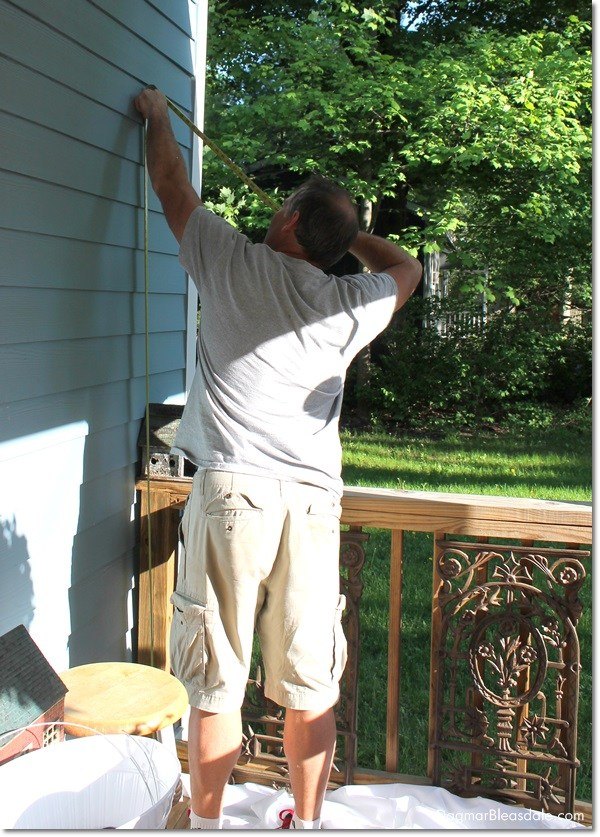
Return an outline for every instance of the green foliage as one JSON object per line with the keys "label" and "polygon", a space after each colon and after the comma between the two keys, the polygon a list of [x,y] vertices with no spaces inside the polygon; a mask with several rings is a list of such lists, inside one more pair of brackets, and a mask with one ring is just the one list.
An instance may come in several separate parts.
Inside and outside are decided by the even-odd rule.
{"label": "green foliage", "polygon": [[239,225],[238,221],[239,215],[245,208],[247,203],[247,197],[243,195],[238,197],[232,188],[224,186],[219,189],[218,197],[214,200],[206,199],[204,203],[207,209],[219,215],[227,221],[233,226],[237,228]]}
{"label": "green foliage", "polygon": [[[300,3],[210,0],[206,131],[268,190],[280,182],[283,195],[300,178],[316,170],[346,185],[366,209],[362,223],[372,229],[381,208],[416,207],[425,225],[392,232],[401,245],[424,255],[450,249],[447,266],[460,276],[459,299],[425,304],[414,300],[374,355],[373,376],[362,396],[374,418],[410,426],[450,421],[456,426],[488,424],[531,413],[535,404],[568,405],[590,393],[591,337],[589,325],[557,326],[554,316],[569,300],[582,311],[587,324],[591,307],[591,61],[589,12],[580,0],[455,0],[362,4],[345,0],[304,0]],[[263,238],[271,214],[210,152],[206,152],[204,176],[206,202],[256,240]],[[469,335],[453,330],[447,338],[423,327],[423,321],[436,322],[448,312],[478,308],[483,297],[497,310],[484,332]]]}
{"label": "green foliage", "polygon": [[397,317],[395,322],[373,347],[373,370],[368,385],[360,394],[353,391],[351,376],[347,390],[345,410],[351,415],[357,398],[366,404],[380,426],[395,426],[418,429],[483,427],[511,421],[515,424],[541,427],[552,425],[557,410],[591,395],[591,324],[572,322],[563,329],[540,307],[521,307],[515,310],[501,309],[493,313],[484,327],[469,325],[469,319],[481,313],[473,307],[465,309],[464,300],[452,298],[442,300],[413,298]]}
{"label": "green foliage", "polygon": [[[457,264],[487,267],[489,292],[497,298],[519,302],[532,279],[552,290],[569,276],[574,293],[587,294],[590,285],[591,79],[590,28],[581,2],[504,2],[360,4],[336,0],[267,5],[261,15],[253,2],[235,3],[212,0],[210,11],[207,129],[242,165],[283,169],[301,176],[317,170],[345,184],[360,200],[373,202],[375,219],[379,207],[411,201],[419,207],[427,225],[411,246],[421,245],[427,253],[452,239]],[[224,185],[242,193],[218,161],[207,154],[205,180],[209,199]],[[254,200],[240,208],[239,223],[260,235],[268,219]],[[420,7],[425,10],[414,28],[404,28]],[[478,295],[477,281],[464,289]]]}
{"label": "green foliage", "polygon": [[570,17],[575,16],[583,20],[591,19],[591,5],[583,0],[492,0],[430,0],[426,4],[417,1],[406,4],[409,21],[417,19],[418,13],[422,25],[427,27],[428,35],[436,40],[446,40],[469,28],[493,28],[505,33],[517,34],[526,31],[541,29],[563,30]]}
{"label": "green foliage", "polygon": [[417,200],[429,208],[429,228],[437,235],[450,232],[456,252],[455,260],[467,267],[466,260],[490,267],[490,285],[500,295],[519,299],[531,278],[530,270],[550,288],[570,273],[576,285],[590,285],[590,183],[589,56],[578,51],[582,24],[572,22],[564,33],[544,31],[507,36],[492,32],[471,31],[459,43],[442,44],[417,63],[411,85],[415,103],[410,148],[404,151],[413,169],[412,180]]}

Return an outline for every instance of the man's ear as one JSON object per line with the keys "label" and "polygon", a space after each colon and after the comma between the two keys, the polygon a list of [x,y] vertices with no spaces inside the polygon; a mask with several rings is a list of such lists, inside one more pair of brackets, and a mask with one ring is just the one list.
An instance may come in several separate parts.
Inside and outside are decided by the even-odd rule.
{"label": "man's ear", "polygon": [[299,221],[300,216],[299,211],[295,211],[284,223],[281,229],[286,232],[290,231],[294,231]]}

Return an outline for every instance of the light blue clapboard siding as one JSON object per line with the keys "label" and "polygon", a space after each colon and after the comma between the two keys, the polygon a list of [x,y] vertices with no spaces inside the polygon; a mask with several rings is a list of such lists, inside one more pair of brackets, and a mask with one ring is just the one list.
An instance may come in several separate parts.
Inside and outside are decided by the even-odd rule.
{"label": "light blue clapboard siding", "polygon": [[[139,132],[133,129],[123,130],[123,115],[106,105],[67,87],[63,84],[24,65],[17,63],[11,58],[0,57],[0,77],[2,81],[0,88],[0,101],[5,112],[30,120],[35,113],[35,124],[52,129],[66,136],[83,141],[94,147],[110,150],[116,150],[123,159],[141,163],[142,149]],[[125,120],[133,126],[133,114]],[[56,108],[57,96],[61,103],[61,109]],[[181,135],[180,141],[186,139]]]}
{"label": "light blue clapboard siding", "polygon": [[[68,647],[70,665],[74,666],[90,662],[90,657],[96,662],[120,660],[128,658],[129,650],[125,640],[125,632],[129,623],[129,610],[127,600],[117,596],[105,596],[104,604],[95,614],[94,620],[76,628],[69,638]],[[131,565],[134,559],[133,554],[126,554],[120,557],[121,566]],[[105,577],[98,582],[104,590],[111,580]],[[85,590],[76,590],[72,593],[82,599],[85,595]],[[120,584],[125,585],[125,577]]]}
{"label": "light blue clapboard siding", "polygon": [[[137,37],[143,39],[154,48],[159,48],[163,45],[170,45],[171,49],[165,54],[167,58],[189,74],[193,74],[193,66],[189,48],[189,32],[185,32],[175,25],[173,21],[147,3],[125,2],[121,0],[92,0],[93,5],[102,10],[119,22]],[[186,18],[189,24],[188,8],[184,8]],[[178,3],[171,3],[172,8],[178,9]]]}
{"label": "light blue clapboard siding", "polygon": [[193,33],[190,23],[190,16],[187,8],[185,4],[174,2],[171,0],[148,0],[148,5],[155,7],[159,11],[167,18],[177,25],[188,37],[192,37]]}
{"label": "light blue clapboard siding", "polygon": [[116,463],[120,465],[135,465],[139,457],[137,449],[137,444],[140,428],[139,420],[135,420],[125,424],[120,425],[87,435],[84,457],[84,471],[88,480],[101,478],[113,471]]}
{"label": "light blue clapboard siding", "polygon": [[[65,187],[40,181],[10,172],[0,171],[0,193],[4,196],[0,206],[0,227],[7,229],[19,229],[110,245],[137,247],[143,247],[143,215],[141,210],[133,206]],[[153,250],[176,255],[178,250],[176,243],[167,226],[161,213],[149,212],[149,232]]]}
{"label": "light blue clapboard siding", "polygon": [[[41,343],[34,342],[14,344],[0,347],[0,367],[4,370],[0,393],[0,403],[104,384],[110,381],[126,380],[144,375],[145,369],[144,335],[129,335],[124,336],[48,341]],[[182,332],[154,333],[150,342],[150,370],[151,374],[183,368],[185,353],[184,336]]]}
{"label": "light blue clapboard siding", "polygon": [[[128,54],[122,55],[120,64],[113,65],[38,20],[24,10],[15,7],[3,0],[2,7],[2,54],[20,64],[24,64],[34,70],[93,100],[110,108],[123,117],[122,130],[139,126],[139,117],[132,103],[132,96],[147,80],[137,79],[120,68],[127,65]],[[176,92],[155,75],[157,86],[164,88],[164,93],[177,100]],[[182,125],[174,124],[177,138],[189,137],[189,132]],[[89,4],[83,0],[77,14],[84,17]],[[188,110],[192,103],[191,90],[187,100],[179,103]],[[36,0],[29,0],[33,9],[37,8]]]}
{"label": "light blue clapboard siding", "polygon": [[100,568],[94,575],[74,582],[69,592],[69,604],[71,616],[71,625],[74,632],[88,625],[97,626],[107,612],[120,621],[126,626],[126,610],[123,606],[124,602],[117,597],[107,597],[106,591],[124,589],[131,581],[128,575],[128,561],[123,561],[123,556],[115,556],[116,560]]}
{"label": "light blue clapboard siding", "polygon": [[[145,333],[145,299],[143,294],[9,287],[2,292],[2,309],[0,313],[0,345],[23,343],[23,337],[27,333],[28,343],[52,340],[60,333],[62,340]],[[163,332],[176,331],[185,317],[185,298],[179,294],[162,294],[156,298],[151,298],[149,308],[149,327],[151,332]],[[34,332],[28,333],[28,326],[33,320],[38,324]]]}
{"label": "light blue clapboard siding", "polygon": [[[130,247],[113,245],[107,248],[105,244],[60,237],[27,231],[0,229],[0,285],[8,286],[81,290],[144,292],[144,267],[143,252]],[[155,300],[154,295],[175,293],[184,295],[186,286],[185,277],[176,259],[170,254],[151,252],[149,257],[150,287],[152,303],[160,308],[160,299]]]}
{"label": "light blue clapboard siding", "polygon": [[132,468],[125,465],[95,479],[86,480],[81,486],[80,493],[79,529],[83,530],[96,525],[105,518],[116,514],[121,508],[130,506],[133,500],[134,472]]}
{"label": "light blue clapboard siding", "polygon": [[97,573],[103,566],[112,562],[116,557],[130,552],[135,548],[136,540],[136,531],[129,525],[129,515],[127,510],[121,509],[114,515],[106,517],[96,525],[91,526],[76,534],[73,541],[72,560],[72,582],[78,582]]}
{"label": "light blue clapboard siding", "polygon": [[47,30],[51,27],[61,43],[71,40],[75,47],[91,57],[95,55],[100,62],[119,68],[140,84],[156,83],[155,79],[160,79],[160,85],[170,97],[185,107],[191,107],[191,91],[186,75],[159,51],[150,46],[110,18],[90,3],[86,3],[84,11],[80,0],[12,0],[12,4],[26,13],[30,18],[30,30],[40,26]]}
{"label": "light blue clapboard siding", "polygon": [[[90,434],[121,425],[124,421],[139,420],[139,405],[144,402],[145,388],[145,377],[138,377],[47,395],[0,404],[0,451],[7,451],[9,442],[42,433],[50,428],[65,426],[85,420]],[[184,389],[184,370],[175,370],[151,375],[152,398],[160,404]]]}
{"label": "light blue clapboard siding", "polygon": [[[193,102],[195,4],[179,0],[0,0],[0,461],[0,634],[22,621],[56,669],[100,659],[127,659],[131,654],[134,567],[136,563],[135,483],[139,468],[138,439],[145,401],[142,125],[131,101],[144,83],[154,83],[189,113]],[[154,195],[149,192],[150,329],[150,399],[161,403],[184,399],[188,345],[187,279],[177,260],[178,248]],[[172,124],[189,167],[192,145],[189,130],[173,117]]]}
{"label": "light blue clapboard siding", "polygon": [[[42,432],[27,440],[27,455],[36,454],[43,460],[44,451],[62,444],[69,444],[84,433],[85,439],[85,447],[81,460],[88,481],[101,477],[126,464],[134,464],[137,460],[136,444],[139,433],[139,420],[125,424],[121,423],[101,431],[93,431],[87,422],[71,423],[71,434],[65,432],[65,427],[61,427],[61,438],[58,440]],[[0,453],[4,462],[13,461],[23,454],[25,446],[23,438],[19,436],[18,440],[2,446]]]}
{"label": "light blue clapboard siding", "polygon": [[[73,139],[50,129],[33,124],[24,119],[0,112],[0,134],[3,138],[2,151],[2,168],[9,171],[122,203],[139,206],[143,185],[143,170],[139,163],[123,159],[118,153],[97,148],[79,140]],[[149,209],[161,212],[160,203],[151,189],[149,195]],[[30,149],[27,157],[23,160],[23,147]]]}
{"label": "light blue clapboard siding", "polygon": [[[120,155],[93,147],[84,142],[72,139],[51,129],[34,124],[24,119],[0,112],[0,134],[2,138],[2,168],[22,175],[135,206],[139,206],[140,182],[140,165],[131,161],[123,159]],[[23,157],[23,147],[28,147],[27,157]]]}
{"label": "light blue clapboard siding", "polygon": [[[127,110],[125,114],[115,110],[102,100],[91,98],[83,93],[65,86],[60,79],[56,81],[44,71],[53,72],[52,67],[36,70],[16,62],[12,57],[6,58],[0,55],[0,74],[2,81],[0,88],[0,102],[4,111],[28,119],[35,113],[35,124],[50,128],[69,137],[83,141],[94,147],[117,152],[121,157],[141,164],[143,159],[140,130],[141,120],[127,96],[125,104]],[[172,126],[179,143],[186,149],[192,144],[189,132],[180,121],[173,121]],[[53,105],[58,94],[63,104],[59,111]],[[124,83],[129,84],[129,80],[124,76]]]}

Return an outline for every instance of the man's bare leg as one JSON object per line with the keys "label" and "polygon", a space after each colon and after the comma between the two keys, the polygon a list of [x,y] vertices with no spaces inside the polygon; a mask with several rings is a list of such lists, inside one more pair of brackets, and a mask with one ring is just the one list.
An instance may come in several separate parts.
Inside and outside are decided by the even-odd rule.
{"label": "man's bare leg", "polygon": [[284,748],[288,761],[291,785],[294,798],[296,815],[303,820],[314,821],[320,817],[321,808],[332,764],[336,740],[336,728],[333,707],[324,711],[298,710],[286,709],[284,733]]}
{"label": "man's bare leg", "polygon": [[221,815],[224,790],[240,753],[242,734],[240,711],[214,714],[191,707],[188,736],[188,746],[191,789],[191,809],[197,815],[205,818],[216,819]]}

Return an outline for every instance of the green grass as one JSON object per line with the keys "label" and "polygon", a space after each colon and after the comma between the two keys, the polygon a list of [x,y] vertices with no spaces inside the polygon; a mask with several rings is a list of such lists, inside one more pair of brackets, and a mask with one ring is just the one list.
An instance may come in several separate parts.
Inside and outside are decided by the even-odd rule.
{"label": "green grass", "polygon": [[344,457],[344,477],[346,484],[389,487],[403,489],[485,494],[575,501],[591,499],[591,439],[562,429],[533,436],[517,438],[513,435],[491,436],[464,436],[456,434],[440,439],[406,438],[377,434],[342,434]]}
{"label": "green grass", "polygon": [[[344,468],[343,475],[346,485],[354,485],[590,502],[591,498],[591,434],[561,429],[517,437],[513,434],[469,436],[455,434],[439,439],[399,437],[378,433],[343,433]],[[425,775],[427,765],[429,646],[433,535],[411,532],[405,534],[404,559],[400,724],[400,772]],[[359,682],[359,765],[383,770],[385,763],[385,730],[390,534],[381,530],[370,531],[364,574],[364,590],[361,605],[361,658]],[[578,775],[577,798],[591,799],[592,748],[591,743],[591,579],[588,575],[582,594],[584,612],[577,628],[580,639],[582,664],[578,732],[578,754],[581,764]]]}

